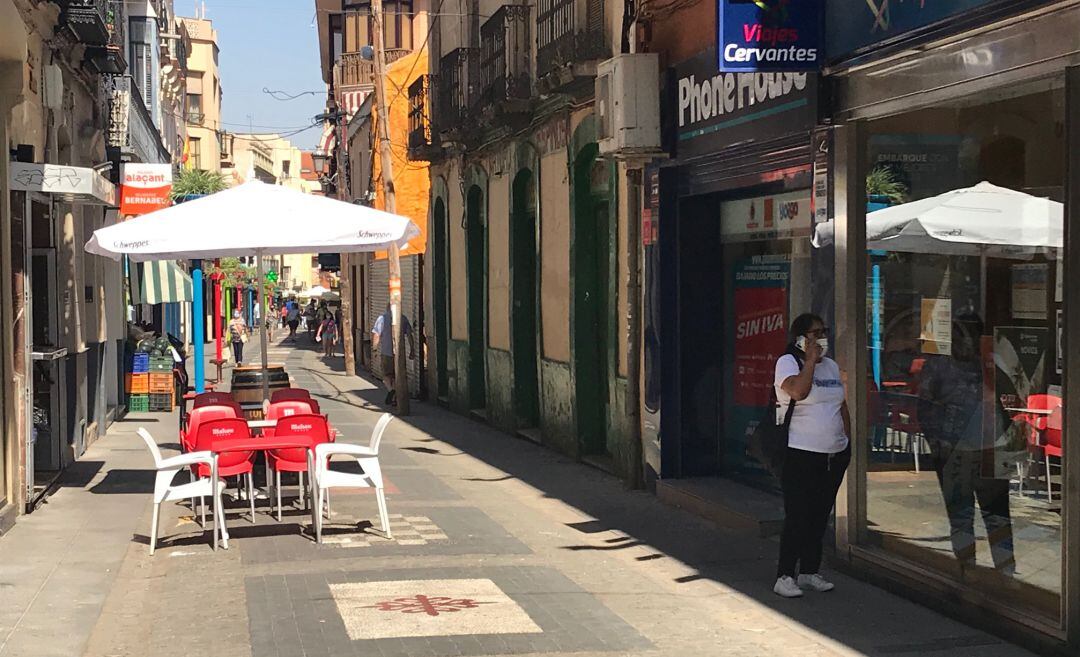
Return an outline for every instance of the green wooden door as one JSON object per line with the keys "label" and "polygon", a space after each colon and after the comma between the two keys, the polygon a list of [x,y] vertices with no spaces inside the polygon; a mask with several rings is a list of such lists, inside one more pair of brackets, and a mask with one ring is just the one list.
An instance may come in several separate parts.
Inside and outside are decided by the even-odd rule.
{"label": "green wooden door", "polygon": [[514,179],[512,194],[511,241],[512,312],[511,316],[514,377],[514,410],[520,427],[537,427],[539,420],[539,391],[537,357],[538,314],[537,275],[537,232],[534,176],[530,170],[522,170]]}
{"label": "green wooden door", "polygon": [[608,282],[610,259],[610,210],[605,179],[607,163],[597,159],[597,146],[592,144],[582,149],[575,166],[574,189],[574,332],[575,407],[578,419],[579,443],[583,454],[602,454],[607,452],[608,382],[608,323],[609,313]]}
{"label": "green wooden door", "polygon": [[467,196],[467,249],[467,289],[469,350],[468,359],[469,363],[468,372],[470,408],[478,409],[486,407],[485,345],[485,283],[486,267],[483,202],[485,197],[479,186],[474,185],[469,190]]}
{"label": "green wooden door", "polygon": [[447,254],[447,221],[445,205],[442,199],[438,198],[435,202],[433,213],[434,228],[433,243],[433,283],[436,345],[437,396],[444,398],[448,396],[449,381],[447,363],[448,337],[448,300],[449,288]]}

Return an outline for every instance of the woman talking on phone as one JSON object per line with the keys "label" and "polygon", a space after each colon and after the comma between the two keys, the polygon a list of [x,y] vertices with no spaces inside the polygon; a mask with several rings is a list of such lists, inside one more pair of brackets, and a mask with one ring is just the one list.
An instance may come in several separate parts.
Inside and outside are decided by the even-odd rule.
{"label": "woman talking on phone", "polygon": [[788,446],[781,475],[785,514],[774,593],[789,598],[802,596],[804,589],[821,592],[832,590],[834,585],[821,576],[822,542],[836,495],[850,460],[850,422],[840,370],[836,362],[826,356],[828,349],[828,332],[822,319],[814,314],[802,314],[793,321],[790,331],[791,343],[776,363],[774,381],[779,412],[786,413],[794,400],[788,432]]}

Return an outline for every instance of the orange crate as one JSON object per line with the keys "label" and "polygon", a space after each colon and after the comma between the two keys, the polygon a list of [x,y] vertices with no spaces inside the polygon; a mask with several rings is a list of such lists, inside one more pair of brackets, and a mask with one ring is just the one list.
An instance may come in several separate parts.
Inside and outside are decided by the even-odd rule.
{"label": "orange crate", "polygon": [[149,375],[149,393],[172,393],[174,389],[174,385],[173,376],[171,372],[167,374],[151,372]]}
{"label": "orange crate", "polygon": [[125,375],[125,389],[128,394],[149,394],[149,378],[148,374],[135,374],[129,373]]}

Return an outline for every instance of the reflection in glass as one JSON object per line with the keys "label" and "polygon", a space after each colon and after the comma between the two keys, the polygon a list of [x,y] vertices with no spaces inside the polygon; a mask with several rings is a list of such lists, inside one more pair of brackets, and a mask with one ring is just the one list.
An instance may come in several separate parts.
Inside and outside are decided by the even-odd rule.
{"label": "reflection in glass", "polygon": [[869,124],[867,147],[868,366],[865,374],[869,403],[868,529],[873,540],[886,549],[993,595],[996,600],[1057,616],[1061,583],[1061,464],[1062,358],[1058,342],[1064,287],[1061,276],[1064,105],[1060,87],[1045,81],[1028,89],[983,95],[978,99],[882,119]]}

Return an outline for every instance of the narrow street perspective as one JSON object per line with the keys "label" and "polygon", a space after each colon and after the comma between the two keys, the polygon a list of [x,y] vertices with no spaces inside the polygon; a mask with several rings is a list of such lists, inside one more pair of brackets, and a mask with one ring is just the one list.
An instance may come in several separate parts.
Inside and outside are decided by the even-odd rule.
{"label": "narrow street perspective", "polygon": [[1080,279],[1080,187],[1080,0],[0,0],[0,657],[367,657],[1080,656],[1080,294],[1069,281]]}
{"label": "narrow street perspective", "polygon": [[[1026,655],[1026,651],[848,577],[837,576],[837,591],[794,602],[775,597],[768,584],[775,564],[776,542],[724,529],[664,506],[651,495],[627,490],[615,479],[431,405],[420,404],[409,417],[391,421],[380,450],[392,540],[380,533],[376,499],[370,488],[334,491],[320,546],[311,541],[311,514],[300,507],[294,476],[285,480],[282,522],[276,520],[275,500],[257,497],[253,524],[247,500],[224,496],[230,549],[211,550],[209,535],[186,500],[163,504],[157,550],[148,554],[155,477],[152,456],[136,431],[143,426],[156,436],[165,457],[176,455],[176,415],[130,414],[68,471],[45,509],[26,518],[0,544],[5,605],[0,620],[0,655],[7,657],[233,656],[642,655]],[[277,344],[270,351],[294,373],[295,383],[310,391],[345,443],[365,445],[383,411],[379,387],[327,365],[315,349]]]}

